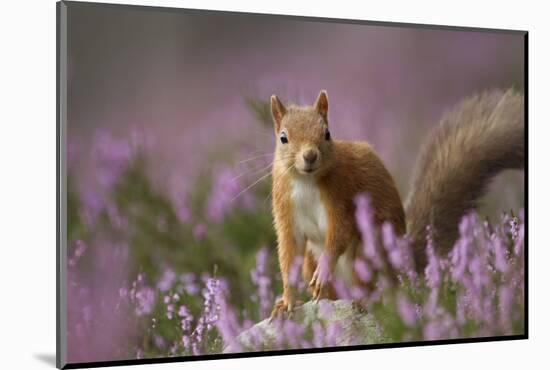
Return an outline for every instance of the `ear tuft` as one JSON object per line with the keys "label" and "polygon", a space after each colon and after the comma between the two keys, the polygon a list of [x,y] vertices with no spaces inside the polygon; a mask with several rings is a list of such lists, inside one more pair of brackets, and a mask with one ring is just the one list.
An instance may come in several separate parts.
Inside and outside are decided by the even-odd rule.
{"label": "ear tuft", "polygon": [[286,108],[276,95],[272,95],[270,100],[271,102],[271,111],[275,127],[276,132],[278,132],[280,128],[281,122],[283,118],[283,117],[286,113]]}
{"label": "ear tuft", "polygon": [[325,122],[329,123],[328,122],[328,99],[326,90],[321,90],[314,105],[316,111],[324,118]]}

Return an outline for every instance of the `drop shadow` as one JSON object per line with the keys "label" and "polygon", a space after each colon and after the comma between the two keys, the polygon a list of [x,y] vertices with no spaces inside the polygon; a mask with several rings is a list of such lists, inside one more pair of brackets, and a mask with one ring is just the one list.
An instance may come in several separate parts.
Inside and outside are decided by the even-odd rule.
{"label": "drop shadow", "polygon": [[56,356],[57,355],[49,353],[51,354],[34,354],[34,357],[44,363],[53,367],[56,367]]}

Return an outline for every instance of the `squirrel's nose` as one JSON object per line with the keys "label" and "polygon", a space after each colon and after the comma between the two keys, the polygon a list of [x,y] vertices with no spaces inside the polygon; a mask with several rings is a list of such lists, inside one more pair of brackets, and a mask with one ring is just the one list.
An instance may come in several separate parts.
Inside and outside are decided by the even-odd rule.
{"label": "squirrel's nose", "polygon": [[316,151],[312,150],[306,150],[308,151],[304,152],[303,157],[305,162],[310,165],[316,162],[318,156]]}

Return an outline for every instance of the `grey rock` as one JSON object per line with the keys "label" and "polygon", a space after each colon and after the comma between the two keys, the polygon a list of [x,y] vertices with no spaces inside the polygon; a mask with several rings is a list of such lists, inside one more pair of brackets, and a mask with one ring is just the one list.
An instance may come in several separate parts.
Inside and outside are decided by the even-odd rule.
{"label": "grey rock", "polygon": [[384,336],[379,326],[372,315],[366,312],[357,304],[350,300],[322,300],[318,302],[311,301],[295,308],[290,319],[278,319],[270,323],[268,319],[263,320],[239,335],[234,342],[226,346],[223,353],[250,351],[261,351],[294,348],[312,348],[372,344],[385,342]]}

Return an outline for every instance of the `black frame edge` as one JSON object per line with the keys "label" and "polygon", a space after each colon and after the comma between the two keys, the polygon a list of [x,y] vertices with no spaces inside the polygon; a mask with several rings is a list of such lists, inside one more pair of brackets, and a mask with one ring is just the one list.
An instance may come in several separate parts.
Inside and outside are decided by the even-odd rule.
{"label": "black frame edge", "polygon": [[65,164],[66,144],[63,140],[66,115],[61,111],[66,108],[66,84],[63,80],[66,76],[67,42],[67,15],[68,7],[65,1],[57,1],[56,6],[56,367],[60,369],[67,365],[67,349],[66,324],[67,320],[66,297],[66,285],[64,281],[64,262],[66,262],[66,246],[64,233],[67,213],[63,210],[66,205],[66,188],[63,179],[66,175]]}
{"label": "black frame edge", "polygon": [[525,124],[525,158],[524,175],[523,179],[524,183],[524,191],[525,203],[524,210],[525,214],[523,215],[525,228],[524,233],[524,273],[524,288],[525,294],[524,301],[525,321],[523,327],[526,338],[529,338],[529,254],[529,197],[529,113],[529,32],[525,32],[524,38],[523,57],[524,62],[523,69],[524,74],[523,83],[523,104]]}
{"label": "black frame edge", "polygon": [[227,359],[250,358],[289,355],[340,352],[365,350],[388,349],[396,349],[400,348],[458,344],[479,343],[529,339],[524,335],[518,335],[491,337],[467,338],[438,340],[430,341],[421,341],[351,346],[283,350],[217,354],[208,355],[168,357],[141,359],[117,360],[80,363],[70,363],[63,367],[63,369],[72,369],[119,366],[151,364],[184,362]]}

